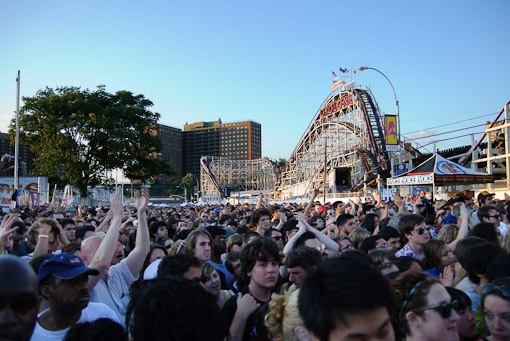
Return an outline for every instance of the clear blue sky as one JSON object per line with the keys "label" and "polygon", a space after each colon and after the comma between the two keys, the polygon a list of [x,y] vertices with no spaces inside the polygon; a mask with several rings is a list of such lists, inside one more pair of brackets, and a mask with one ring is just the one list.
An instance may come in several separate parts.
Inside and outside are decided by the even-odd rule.
{"label": "clear blue sky", "polygon": [[[38,89],[66,85],[93,89],[103,83],[108,91],[127,90],[144,95],[155,103],[152,110],[161,113],[161,123],[180,128],[187,122],[210,121],[221,118],[223,122],[253,120],[262,124],[262,155],[274,158],[288,158],[329,91],[332,71],[366,65],[379,69],[389,77],[395,87],[400,105],[402,135],[436,133],[483,124],[487,120],[492,120],[510,98],[510,1],[337,1],[95,1],[18,1],[0,2],[0,131],[5,132],[15,110],[17,70],[21,70],[21,96],[33,96]],[[364,71],[355,76],[356,84],[370,86],[382,112],[395,113],[394,95],[385,79],[374,71]],[[468,144],[470,139],[452,139],[438,146],[444,148]],[[483,130],[482,126],[448,135],[435,136],[437,140]]]}

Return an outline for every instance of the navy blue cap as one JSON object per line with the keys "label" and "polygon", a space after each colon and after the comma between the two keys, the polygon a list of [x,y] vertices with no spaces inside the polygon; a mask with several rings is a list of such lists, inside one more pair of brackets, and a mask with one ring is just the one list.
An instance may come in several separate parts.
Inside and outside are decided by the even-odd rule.
{"label": "navy blue cap", "polygon": [[99,271],[95,269],[87,267],[79,256],[69,253],[61,253],[51,257],[51,258],[44,261],[41,265],[38,272],[38,279],[40,281],[50,275],[63,279],[71,279],[81,275],[87,272],[92,275],[99,275]]}

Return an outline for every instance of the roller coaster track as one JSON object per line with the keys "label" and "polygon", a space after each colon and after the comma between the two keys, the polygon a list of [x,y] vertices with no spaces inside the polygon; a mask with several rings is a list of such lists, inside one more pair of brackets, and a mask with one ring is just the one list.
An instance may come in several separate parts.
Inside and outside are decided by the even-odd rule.
{"label": "roller coaster track", "polygon": [[[389,167],[390,155],[387,150],[385,141],[384,124],[376,102],[368,89],[355,88],[329,94],[311,121],[287,162],[281,170],[267,159],[249,160],[251,162],[252,172],[259,174],[252,176],[244,169],[248,164],[228,165],[229,160],[201,160],[201,174],[202,188],[210,189],[209,192],[222,193],[225,187],[234,185],[245,190],[273,190],[273,199],[282,200],[308,196],[316,188],[327,187],[329,192],[346,191],[358,191],[366,184],[372,183],[379,174],[385,177],[389,177]],[[408,145],[401,145],[408,151],[414,154],[419,153]],[[235,167],[243,168],[236,172]],[[237,181],[232,179],[238,175]],[[260,179],[255,181],[254,177]],[[230,178],[225,174],[230,174]]]}

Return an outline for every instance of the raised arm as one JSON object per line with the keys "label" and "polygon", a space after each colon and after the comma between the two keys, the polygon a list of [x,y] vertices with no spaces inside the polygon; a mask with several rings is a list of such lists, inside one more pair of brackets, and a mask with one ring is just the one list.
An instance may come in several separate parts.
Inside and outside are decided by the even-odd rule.
{"label": "raised arm", "polygon": [[339,244],[337,243],[328,236],[322,233],[310,225],[308,223],[303,215],[300,213],[296,215],[296,219],[305,226],[307,231],[312,232],[319,241],[326,246],[326,250],[330,258],[335,257],[338,255],[339,248]]}
{"label": "raised arm", "polygon": [[[116,191],[111,200],[110,205],[110,210],[112,213],[112,221],[110,227],[90,263],[89,267],[97,269],[101,274],[97,276],[89,276],[89,286],[92,288],[103,275],[108,271],[114,254],[117,247],[117,243],[123,214],[122,195],[122,191],[121,187],[117,187]],[[90,278],[94,278],[98,280],[94,283],[90,283]]]}
{"label": "raised arm", "polygon": [[150,236],[147,224],[146,208],[149,202],[149,191],[143,184],[140,191],[136,190],[136,203],[138,223],[135,248],[130,252],[126,259],[126,262],[130,270],[134,277],[137,277],[140,272],[150,248]]}
{"label": "raised arm", "polygon": [[12,233],[18,229],[18,226],[12,227],[15,221],[19,218],[19,214],[17,213],[12,213],[3,217],[2,223],[0,226],[0,255],[4,254],[5,252],[5,245],[8,239],[12,234]]}
{"label": "raised arm", "polygon": [[320,192],[320,190],[318,189],[314,189],[313,194],[308,204],[305,209],[304,213],[305,217],[308,217],[308,214],[311,209],[314,205],[314,203],[315,199]]}
{"label": "raised arm", "polygon": [[454,252],[456,245],[459,241],[467,236],[469,229],[469,224],[470,216],[466,206],[464,203],[461,203],[460,212],[460,217],[461,221],[459,226],[459,230],[457,234],[457,236],[455,240],[449,244],[451,250]]}

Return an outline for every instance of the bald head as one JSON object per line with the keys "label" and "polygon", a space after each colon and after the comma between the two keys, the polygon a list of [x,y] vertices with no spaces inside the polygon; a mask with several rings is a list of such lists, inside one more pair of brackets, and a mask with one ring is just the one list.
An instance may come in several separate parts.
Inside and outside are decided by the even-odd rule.
{"label": "bald head", "polygon": [[38,279],[33,269],[25,262],[18,257],[9,255],[0,255],[0,287],[0,301],[7,303],[0,306],[0,335],[2,339],[29,340],[35,325],[37,315]]}
{"label": "bald head", "polygon": [[81,250],[82,258],[84,262],[87,266],[91,263],[102,241],[102,238],[97,236],[94,236],[87,238],[82,242],[81,246]]}

